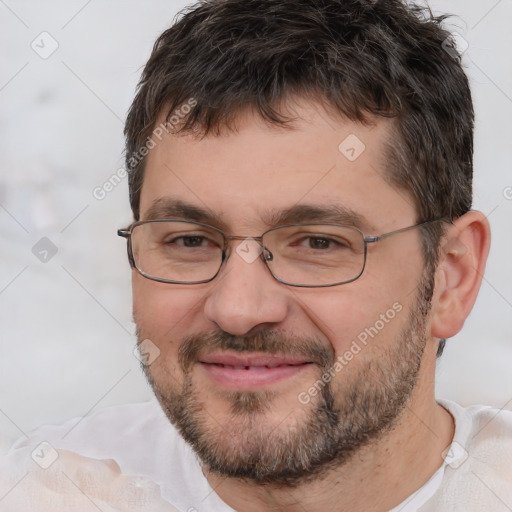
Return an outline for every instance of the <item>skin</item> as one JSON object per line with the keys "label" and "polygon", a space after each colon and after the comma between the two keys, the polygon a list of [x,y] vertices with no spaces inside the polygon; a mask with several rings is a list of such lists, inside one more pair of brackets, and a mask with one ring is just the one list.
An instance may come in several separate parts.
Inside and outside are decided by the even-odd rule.
{"label": "skin", "polygon": [[[405,191],[392,186],[385,180],[385,144],[390,128],[388,120],[377,120],[370,126],[330,117],[318,104],[297,100],[290,107],[297,117],[291,130],[268,126],[250,110],[239,114],[235,131],[201,139],[190,135],[165,135],[149,153],[141,198],[141,220],[145,217],[154,200],[170,196],[218,213],[231,235],[257,236],[270,227],[263,220],[268,209],[282,210],[298,203],[318,205],[341,204],[366,217],[365,234],[379,234],[416,224],[414,201]],[[275,281],[259,258],[250,265],[234,251],[239,241],[233,242],[231,254],[218,276],[210,283],[195,285],[164,284],[149,280],[133,270],[134,317],[142,339],[150,339],[160,349],[160,356],[149,368],[150,377],[158,386],[179,389],[185,378],[178,361],[178,352],[185,337],[220,330],[243,337],[270,329],[284,334],[315,338],[334,351],[335,357],[343,355],[357,335],[373,324],[397,301],[404,309],[333,379],[333,385],[341,384],[363,366],[380,359],[385,350],[395,348],[400,331],[406,330],[424,268],[419,230],[415,229],[370,245],[364,274],[354,282],[330,288],[294,288]],[[453,417],[434,401],[435,357],[439,338],[452,336],[460,330],[476,298],[489,246],[489,228],[484,216],[472,211],[448,228],[442,257],[436,273],[432,308],[425,327],[426,344],[416,385],[407,404],[392,429],[358,450],[353,457],[320,477],[291,488],[265,487],[243,479],[225,478],[204,468],[204,472],[216,493],[236,511],[303,511],[346,510],[385,511],[394,507],[425,483],[442,463],[442,454],[454,435]],[[304,422],[309,408],[296,399],[323,374],[319,368],[313,365],[293,377],[268,386],[273,398],[251,428],[271,427],[276,432],[287,432]],[[232,417],[226,393],[198,364],[192,368],[191,382],[201,401],[209,428],[229,431],[226,448],[242,443],[243,418]],[[337,148],[349,134],[356,134],[367,149],[351,163]]]}

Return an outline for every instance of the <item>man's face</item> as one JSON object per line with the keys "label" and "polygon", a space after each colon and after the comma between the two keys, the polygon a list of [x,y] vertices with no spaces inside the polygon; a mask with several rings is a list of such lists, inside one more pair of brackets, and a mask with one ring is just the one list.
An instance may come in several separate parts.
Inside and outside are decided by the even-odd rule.
{"label": "man's face", "polygon": [[[350,283],[326,288],[298,288],[276,282],[260,257],[250,262],[235,248],[244,241],[231,241],[230,252],[217,277],[209,283],[186,285],[158,283],[133,272],[134,314],[140,341],[148,339],[160,349],[160,356],[145,370],[163,409],[211,470],[225,475],[250,478],[258,482],[291,485],[347,460],[354,452],[394,425],[422,374],[419,367],[427,337],[427,318],[419,312],[426,307],[426,288],[419,230],[412,230],[369,245],[366,266],[362,277]],[[226,234],[257,237],[272,226],[264,220],[300,204],[316,207],[336,206],[353,211],[363,220],[358,227],[367,235],[380,234],[416,223],[414,203],[408,194],[385,181],[385,143],[389,127],[384,120],[371,127],[343,120],[334,120],[316,105],[303,103],[295,105],[296,120],[291,130],[265,125],[261,119],[248,111],[238,118],[238,131],[203,137],[167,135],[150,151],[141,196],[141,221],[155,214],[156,203],[166,219],[165,203],[180,202],[215,213],[217,220],[202,219],[214,226],[219,219]],[[304,223],[319,220],[303,218]]]}

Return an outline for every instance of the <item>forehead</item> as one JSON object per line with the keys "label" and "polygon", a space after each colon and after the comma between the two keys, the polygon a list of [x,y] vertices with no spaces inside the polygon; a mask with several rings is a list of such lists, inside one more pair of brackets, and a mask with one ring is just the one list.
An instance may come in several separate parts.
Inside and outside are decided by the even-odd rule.
{"label": "forehead", "polygon": [[220,135],[208,135],[202,138],[189,134],[164,133],[160,140],[153,136],[154,146],[147,157],[144,181],[141,193],[141,219],[169,216],[173,213],[172,208],[165,211],[165,205],[181,203],[206,213],[224,229],[265,228],[283,219],[283,214],[298,213],[301,221],[307,221],[308,211],[312,221],[323,220],[319,210],[329,210],[332,215],[326,221],[335,221],[336,211],[341,211],[343,224],[350,220],[367,230],[415,219],[415,210],[413,201],[408,193],[391,185],[387,178],[387,143],[391,129],[389,120],[381,119],[370,125],[332,117],[317,104],[303,102],[293,107],[294,120],[289,129],[265,123],[256,113],[245,111],[238,117],[233,131],[224,130]]}

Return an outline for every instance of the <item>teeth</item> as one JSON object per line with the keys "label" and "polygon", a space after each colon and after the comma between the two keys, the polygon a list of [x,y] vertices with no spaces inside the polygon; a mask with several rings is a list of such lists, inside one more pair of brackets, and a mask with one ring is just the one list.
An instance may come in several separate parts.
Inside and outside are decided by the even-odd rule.
{"label": "teeth", "polygon": [[274,369],[283,366],[295,366],[297,365],[289,364],[266,365],[262,366],[240,366],[228,365],[220,363],[213,363],[219,366],[229,369],[236,370],[251,370]]}
{"label": "teeth", "polygon": [[237,366],[221,364],[218,364],[218,365],[228,369],[235,370],[260,370],[264,369],[275,368],[276,367],[260,366]]}

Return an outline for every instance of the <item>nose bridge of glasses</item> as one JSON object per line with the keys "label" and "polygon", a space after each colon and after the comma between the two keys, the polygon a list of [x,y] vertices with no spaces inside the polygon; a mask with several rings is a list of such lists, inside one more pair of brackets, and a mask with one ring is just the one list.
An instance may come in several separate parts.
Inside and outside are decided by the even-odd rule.
{"label": "nose bridge of glasses", "polygon": [[229,256],[230,250],[226,251],[228,245],[227,242],[233,240],[242,242],[236,247],[235,252],[244,259],[247,263],[251,263],[260,256],[264,262],[273,261],[273,254],[263,243],[263,235],[256,236],[228,235],[224,234],[225,244],[223,262],[226,258],[226,252]]}
{"label": "nose bridge of glasses", "polygon": [[263,235],[259,236],[252,236],[232,235],[228,235],[224,234],[224,241],[225,239],[224,247],[225,251],[228,246],[228,242],[232,240],[235,241],[240,241],[241,243],[237,245],[236,251],[239,252],[244,242],[251,244],[251,245],[256,244],[262,249],[259,250],[266,250],[263,244]]}
{"label": "nose bridge of glasses", "polygon": [[228,240],[254,240],[257,242],[261,244],[263,239],[263,236],[252,236],[232,235],[225,235],[225,239]]}

